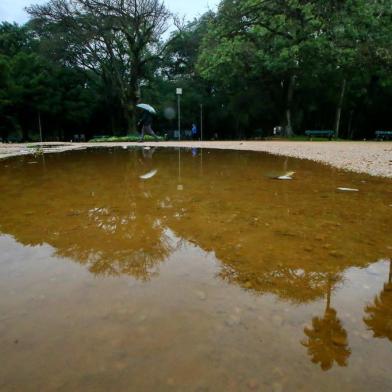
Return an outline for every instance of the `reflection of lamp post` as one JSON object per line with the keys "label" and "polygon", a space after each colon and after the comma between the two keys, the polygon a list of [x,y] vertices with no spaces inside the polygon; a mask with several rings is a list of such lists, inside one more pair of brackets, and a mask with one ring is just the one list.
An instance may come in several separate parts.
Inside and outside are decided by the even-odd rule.
{"label": "reflection of lamp post", "polygon": [[179,148],[178,151],[178,182],[177,189],[178,191],[182,191],[184,189],[182,184],[181,183],[181,148]]}
{"label": "reflection of lamp post", "polygon": [[199,140],[203,141],[203,104],[200,104],[200,125],[201,139]]}
{"label": "reflection of lamp post", "polygon": [[200,151],[200,163],[201,175],[203,175],[203,148],[201,148]]}
{"label": "reflection of lamp post", "polygon": [[180,103],[182,92],[182,88],[178,88],[177,87],[176,92],[178,99],[178,133],[179,131],[178,139],[180,142],[181,138],[180,134],[181,130],[181,110]]}

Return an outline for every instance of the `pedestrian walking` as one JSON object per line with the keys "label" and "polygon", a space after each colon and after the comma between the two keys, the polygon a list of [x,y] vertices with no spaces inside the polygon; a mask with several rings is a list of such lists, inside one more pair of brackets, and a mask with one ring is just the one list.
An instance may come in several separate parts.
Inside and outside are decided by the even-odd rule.
{"label": "pedestrian walking", "polygon": [[192,135],[192,140],[198,140],[197,135],[198,132],[196,124],[193,123],[192,126],[192,131],[191,129]]}
{"label": "pedestrian walking", "polygon": [[138,123],[138,126],[141,126],[141,136],[139,140],[140,142],[144,141],[144,137],[146,133],[154,137],[155,141],[159,141],[158,137],[155,133],[152,128],[153,116],[156,112],[154,108],[149,105],[145,104],[139,104],[136,106],[143,110],[143,114],[142,117]]}

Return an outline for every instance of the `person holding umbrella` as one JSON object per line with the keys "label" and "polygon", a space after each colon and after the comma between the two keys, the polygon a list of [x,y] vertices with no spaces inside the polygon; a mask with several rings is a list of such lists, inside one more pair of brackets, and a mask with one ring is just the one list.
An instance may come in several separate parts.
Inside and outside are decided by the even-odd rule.
{"label": "person holding umbrella", "polygon": [[155,109],[151,106],[146,104],[138,104],[137,107],[143,110],[143,114],[141,119],[138,123],[138,126],[142,125],[141,133],[141,137],[139,141],[139,142],[143,142],[144,140],[144,134],[148,134],[154,137],[156,141],[158,141],[158,137],[152,129],[152,125],[153,117],[156,113]]}

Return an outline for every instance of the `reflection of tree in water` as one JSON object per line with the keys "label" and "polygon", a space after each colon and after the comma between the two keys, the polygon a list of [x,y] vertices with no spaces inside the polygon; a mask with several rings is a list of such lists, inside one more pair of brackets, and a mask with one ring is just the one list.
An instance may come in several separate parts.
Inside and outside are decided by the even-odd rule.
{"label": "reflection of tree in water", "polygon": [[319,364],[322,370],[326,371],[332,368],[335,361],[341,367],[347,366],[347,360],[351,353],[348,344],[347,333],[343,327],[340,320],[338,319],[336,310],[330,307],[331,293],[332,289],[331,284],[331,278],[329,278],[327,288],[327,303],[323,318],[314,317],[312,321],[312,328],[305,327],[304,332],[307,339],[301,342],[308,349],[308,353],[313,363]]}
{"label": "reflection of tree in water", "polygon": [[[213,253],[220,263],[219,277],[256,293],[271,293],[295,303],[311,302],[323,296],[329,261],[333,261],[334,268],[340,272],[353,265],[350,261],[354,249],[349,236],[334,236],[339,219],[331,218],[329,203],[325,204],[322,210],[318,208],[320,203],[313,198],[304,198],[295,203],[291,202],[294,192],[284,193],[280,182],[268,182],[268,188],[261,189],[258,182],[253,185],[252,179],[259,177],[258,158],[252,154],[204,153],[203,170],[191,153],[184,153],[179,162],[177,154],[164,150],[153,156],[155,149],[112,151],[91,151],[76,153],[71,156],[51,156],[44,176],[30,176],[24,171],[16,175],[14,171],[1,177],[5,184],[11,184],[17,176],[19,182],[11,187],[18,197],[6,193],[0,209],[0,224],[4,232],[12,234],[21,244],[32,245],[46,243],[52,246],[58,254],[86,265],[92,273],[113,276],[123,274],[132,275],[141,279],[149,279],[157,270],[157,266],[166,259],[174,249],[171,233],[198,246],[207,252]],[[326,249],[315,248],[305,252],[302,248],[304,240],[315,233],[314,214],[326,224],[321,240],[328,238],[330,250],[341,249],[345,257],[331,256],[332,260],[325,259]],[[364,265],[373,253],[372,248],[363,248],[356,260],[357,265]],[[356,230],[359,236],[365,237],[364,225],[350,223],[350,230]],[[157,174],[151,180],[143,181],[138,177],[156,168]],[[179,163],[182,175],[181,192],[177,186]],[[276,166],[276,158],[270,160],[271,168]],[[372,233],[374,226],[365,226]],[[381,242],[385,239],[380,235],[376,239]]]}
{"label": "reflection of tree in water", "polygon": [[174,249],[169,232],[162,223],[157,213],[150,213],[149,209],[155,209],[153,201],[148,198],[148,192],[137,191],[138,199],[127,196],[132,200],[127,209],[109,208],[98,208],[90,209],[81,219],[80,225],[90,228],[91,233],[85,232],[83,241],[73,241],[67,246],[57,246],[57,254],[63,257],[68,257],[88,266],[89,271],[95,275],[112,276],[129,275],[142,280],[148,280],[157,273],[157,265],[167,259]]}
{"label": "reflection of tree in water", "polygon": [[147,244],[143,247],[142,245],[137,248],[133,245],[129,245],[129,249],[117,249],[111,248],[101,249],[93,247],[89,248],[84,246],[82,247],[77,244],[68,248],[62,248],[57,250],[56,254],[63,257],[68,257],[88,266],[89,271],[95,275],[106,276],[115,276],[128,275],[141,280],[148,280],[157,273],[157,266],[166,259],[170,254],[174,250],[170,239],[166,233],[162,232],[160,238],[151,244]]}
{"label": "reflection of tree in water", "polygon": [[245,272],[234,268],[230,265],[223,265],[219,276],[227,281],[236,283],[247,289],[250,289],[258,293],[274,293],[282,299],[288,299],[295,303],[303,303],[313,301],[323,296],[324,292],[325,273],[312,271],[306,271],[293,267],[286,266],[277,264],[271,269],[265,268],[259,272]]}
{"label": "reflection of tree in water", "polygon": [[[53,247],[56,255],[67,258],[87,266],[90,272],[96,275],[109,276],[129,275],[141,280],[148,280],[158,272],[158,266],[167,259],[175,247],[171,234],[163,220],[164,210],[159,208],[162,203],[163,195],[153,198],[154,182],[143,183],[139,178],[149,167],[154,150],[146,150],[145,158],[149,164],[141,164],[137,158],[142,152],[123,151],[116,155],[91,152],[93,159],[85,161],[83,166],[76,160],[63,159],[58,167],[56,163],[56,156],[53,165],[49,166],[50,174],[44,202],[31,203],[31,200],[40,200],[46,191],[35,185],[31,192],[21,192],[20,197],[14,203],[8,221],[2,218],[1,223],[6,223],[5,231],[14,233],[16,239],[23,244],[32,245],[46,243]],[[12,224],[22,219],[24,224]],[[42,183],[47,184],[43,178]]]}
{"label": "reflection of tree in water", "polygon": [[368,315],[363,319],[368,328],[373,331],[374,337],[379,338],[387,338],[392,342],[392,260],[390,260],[389,276],[388,281],[384,284],[384,288],[379,295],[375,297],[373,304],[366,307],[364,312]]}

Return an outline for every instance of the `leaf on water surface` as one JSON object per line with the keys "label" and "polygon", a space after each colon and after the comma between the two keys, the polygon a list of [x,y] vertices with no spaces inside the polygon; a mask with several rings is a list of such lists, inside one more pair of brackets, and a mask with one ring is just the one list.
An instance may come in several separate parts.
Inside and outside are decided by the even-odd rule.
{"label": "leaf on water surface", "polygon": [[359,189],[352,188],[339,187],[337,188],[339,191],[350,192],[359,192]]}
{"label": "leaf on water surface", "polygon": [[296,173],[293,171],[289,171],[291,172],[288,172],[280,176],[275,177],[275,179],[282,180],[290,180],[294,179],[291,177]]}
{"label": "leaf on water surface", "polygon": [[277,180],[291,180],[294,178],[292,178],[295,173],[294,171],[284,172],[283,173],[278,171],[276,172],[271,172],[267,174],[267,177]]}
{"label": "leaf on water surface", "polygon": [[149,179],[153,177],[157,174],[158,170],[155,169],[145,174],[140,176],[139,178],[145,180]]}

